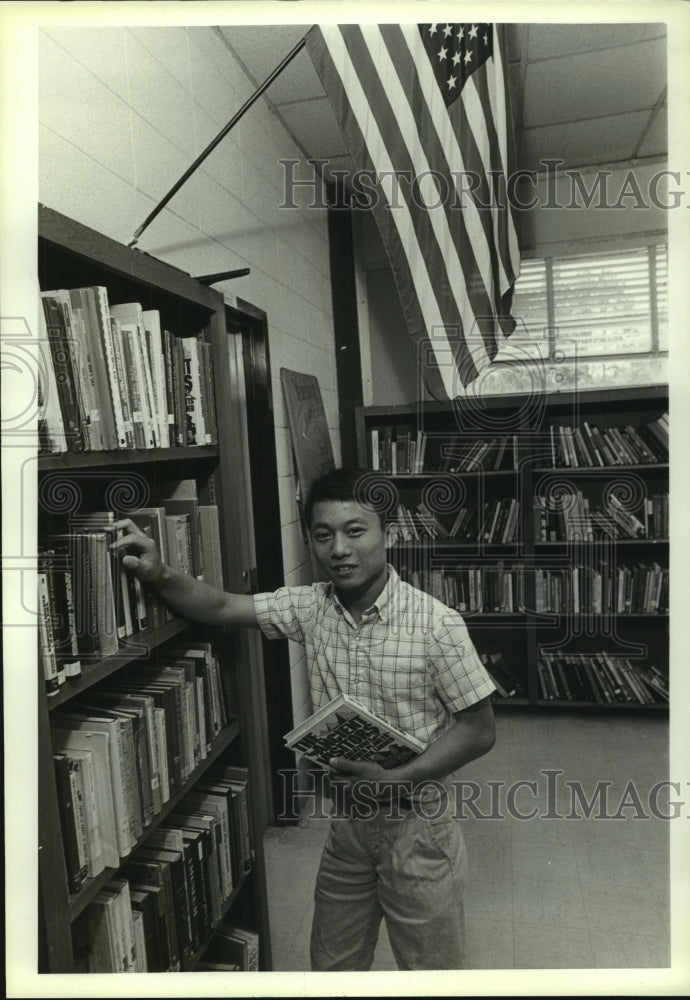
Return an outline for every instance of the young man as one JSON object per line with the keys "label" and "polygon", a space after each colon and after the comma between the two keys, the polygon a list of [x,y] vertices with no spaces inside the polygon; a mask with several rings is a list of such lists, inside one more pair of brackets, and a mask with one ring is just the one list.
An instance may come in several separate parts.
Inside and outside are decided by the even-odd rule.
{"label": "young man", "polygon": [[[259,627],[268,638],[287,637],[304,645],[314,711],[343,691],[425,743],[426,750],[404,765],[387,771],[376,763],[331,760],[331,776],[346,787],[365,781],[380,805],[366,814],[347,808],[333,820],[317,877],[311,951],[313,970],[365,970],[371,967],[381,920],[385,917],[392,949],[400,969],[455,969],[465,967],[462,889],[466,866],[464,843],[447,789],[459,768],[490,750],[494,742],[494,722],[489,696],[495,688],[474,650],[461,615],[401,580],[387,561],[387,536],[383,518],[366,499],[364,490],[372,475],[356,470],[336,470],[315,481],[304,504],[311,545],[326,582],[249,596],[225,593],[164,566],[153,542],[129,521],[118,522],[128,531],[113,547],[127,550],[122,563],[144,582],[154,585],[173,611],[198,622],[235,627]],[[356,793],[342,798],[343,803],[355,801]]]}

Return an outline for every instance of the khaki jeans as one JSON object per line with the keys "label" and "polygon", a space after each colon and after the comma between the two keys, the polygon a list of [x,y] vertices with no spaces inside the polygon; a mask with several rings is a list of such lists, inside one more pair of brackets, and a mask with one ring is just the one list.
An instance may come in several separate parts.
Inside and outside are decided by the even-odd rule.
{"label": "khaki jeans", "polygon": [[311,940],[311,958],[313,971],[368,971],[373,960],[381,919],[385,918],[391,946],[399,969],[460,969],[465,967],[463,888],[467,865],[464,842],[459,822],[447,813],[436,819],[427,819],[410,808],[402,817],[392,818],[383,807],[373,819],[334,818],[324,849],[315,887],[315,908]]}

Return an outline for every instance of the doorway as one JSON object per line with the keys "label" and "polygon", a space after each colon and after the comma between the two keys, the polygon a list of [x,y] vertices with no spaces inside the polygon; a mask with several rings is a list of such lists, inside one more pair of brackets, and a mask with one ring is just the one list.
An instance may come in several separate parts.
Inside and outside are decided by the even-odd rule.
{"label": "doorway", "polygon": [[[248,585],[252,593],[275,590],[284,584],[281,528],[268,329],[266,312],[238,298],[236,306],[225,305],[227,333],[241,337],[246,399],[246,411],[256,559]],[[284,746],[283,735],[293,727],[293,712],[289,656],[286,642],[266,640],[262,637],[268,742],[275,823],[278,815],[293,816],[292,783],[281,780],[279,770],[293,770],[295,765],[294,755]]]}

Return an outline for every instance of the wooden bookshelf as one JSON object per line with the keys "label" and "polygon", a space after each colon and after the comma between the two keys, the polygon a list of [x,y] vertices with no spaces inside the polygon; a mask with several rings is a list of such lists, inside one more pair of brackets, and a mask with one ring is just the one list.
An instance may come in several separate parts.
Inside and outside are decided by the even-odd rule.
{"label": "wooden bookshelf", "polygon": [[[668,391],[665,386],[545,394],[493,396],[443,403],[361,407],[356,410],[357,464],[385,483],[379,494],[397,536],[389,558],[403,576],[460,610],[479,652],[501,652],[522,687],[523,695],[497,699],[498,704],[539,709],[666,713],[669,704],[643,685],[639,701],[606,701],[601,687],[590,698],[574,695],[546,696],[536,667],[540,657],[555,650],[590,658],[605,653],[644,668],[652,664],[668,679],[668,608],[650,604],[668,575],[669,543],[667,526],[669,465],[662,444],[648,455],[634,454],[625,428],[644,427],[668,413]],[[558,507],[552,497],[575,496],[583,510],[602,512],[615,540],[582,519],[571,538],[539,538],[540,492],[548,491],[548,509]],[[514,571],[507,591],[515,603],[501,612],[467,604],[467,588],[456,605],[460,583],[469,569]],[[591,602],[578,608],[566,582],[556,590],[564,605],[547,606],[554,593],[537,598],[537,570],[554,571],[572,581],[575,568],[593,590],[577,597]],[[516,530],[510,541],[487,540],[481,518],[515,497],[520,502]],[[574,442],[577,428],[585,436],[585,426],[606,432],[607,451],[617,464],[598,465],[593,447]],[[641,537],[627,537],[613,519],[613,508],[621,499],[626,511],[642,518],[645,527]],[[648,603],[619,609],[613,602],[631,584],[626,572],[637,566],[638,595]],[[476,511],[478,534],[470,539],[452,536],[456,516],[460,521],[465,506]],[[651,497],[666,497],[665,531],[651,520]],[[437,536],[422,529],[423,519],[417,514],[421,502],[441,524]],[[522,573],[521,601],[517,601],[515,580]],[[623,434],[624,441],[615,457],[610,450]],[[486,469],[473,465],[473,455],[486,463]],[[561,523],[554,513],[550,528]],[[407,524],[406,538],[401,532],[400,523]]]}
{"label": "wooden bookshelf", "polygon": [[[243,437],[237,432],[240,401],[228,345],[223,296],[181,271],[139,251],[127,248],[44,206],[39,206],[39,281],[42,290],[104,285],[112,302],[140,301],[146,309],[157,309],[175,335],[197,337],[211,345],[218,444],[144,450],[90,451],[43,455],[38,458],[39,488],[46,475],[80,483],[77,493],[86,512],[94,501],[91,489],[130,472],[155,487],[156,481],[195,479],[201,503],[218,505],[221,555],[225,587],[245,593],[250,555],[247,524],[238,494],[248,478]],[[85,692],[92,693],[163,649],[166,642],[198,639],[193,626],[179,618],[129,637],[116,653],[93,662],[83,661],[81,676],[66,680],[54,697],[44,695],[45,684],[39,664],[39,972],[74,972],[72,924],[118,869],[108,868],[71,895],[68,890],[52,752],[51,726],[56,713]],[[233,715],[212,741],[209,751],[145,829],[138,847],[216,761],[248,768],[255,858],[252,870],[239,878],[222,912],[260,935],[260,968],[271,969],[271,945],[262,839],[268,816],[263,789],[271,784],[265,765],[265,709],[252,678],[260,669],[258,645],[241,632],[229,634],[218,630],[205,630],[203,639],[210,640],[233,695]],[[50,527],[50,513],[39,511],[39,535]],[[182,968],[190,972],[203,953],[206,941]]]}
{"label": "wooden bookshelf", "polygon": [[[142,838],[142,842],[166,817],[180,802],[204,772],[239,736],[240,728],[237,722],[233,721],[216,739],[212,749],[202,766],[195,769],[186,783],[165,805],[157,816],[155,822]],[[70,895],[69,902],[69,912],[70,920],[74,920],[92,900],[96,894],[111,877],[116,874],[118,869],[108,868],[94,878],[89,880],[77,893]]]}

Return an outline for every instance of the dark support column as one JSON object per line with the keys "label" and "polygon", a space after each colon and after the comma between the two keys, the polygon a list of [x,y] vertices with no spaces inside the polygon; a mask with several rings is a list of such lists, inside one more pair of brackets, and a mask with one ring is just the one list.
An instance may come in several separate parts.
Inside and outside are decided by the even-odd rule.
{"label": "dark support column", "polygon": [[338,390],[342,463],[345,466],[356,464],[356,448],[354,411],[363,401],[353,242],[352,216],[343,182],[339,180],[329,188],[328,231]]}

